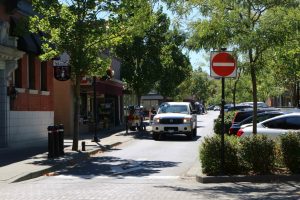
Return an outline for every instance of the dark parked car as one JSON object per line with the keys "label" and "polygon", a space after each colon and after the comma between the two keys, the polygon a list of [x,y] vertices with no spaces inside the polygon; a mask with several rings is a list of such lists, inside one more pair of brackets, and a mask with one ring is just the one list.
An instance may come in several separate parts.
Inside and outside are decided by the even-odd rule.
{"label": "dark parked car", "polygon": [[[245,124],[249,124],[253,122],[253,115],[250,116],[239,122],[232,123],[232,124],[229,130],[229,133],[233,135],[236,135],[241,126]],[[284,113],[280,111],[265,111],[257,114],[257,123],[258,123],[265,120],[276,116],[283,115]],[[244,117],[246,115],[245,113]]]}
{"label": "dark parked car", "polygon": [[235,105],[237,106],[232,106],[227,108],[226,111],[229,111],[227,112],[232,111],[237,111],[241,110],[252,109],[253,107],[249,105]]}

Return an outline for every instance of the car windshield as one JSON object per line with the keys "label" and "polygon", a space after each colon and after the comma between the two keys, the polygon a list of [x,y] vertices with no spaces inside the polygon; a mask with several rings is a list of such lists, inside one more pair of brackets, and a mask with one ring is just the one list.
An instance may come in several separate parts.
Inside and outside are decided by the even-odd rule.
{"label": "car windshield", "polygon": [[187,106],[183,105],[170,105],[166,104],[162,106],[161,106],[158,111],[158,113],[181,113],[188,114],[188,111]]}

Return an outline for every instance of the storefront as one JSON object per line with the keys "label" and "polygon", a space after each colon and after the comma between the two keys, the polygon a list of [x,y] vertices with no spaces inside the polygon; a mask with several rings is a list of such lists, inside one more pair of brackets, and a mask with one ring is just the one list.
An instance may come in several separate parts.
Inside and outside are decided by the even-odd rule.
{"label": "storefront", "polygon": [[94,89],[93,85],[89,80],[86,84],[82,84],[81,89],[81,131],[84,132],[94,130],[95,126],[94,121],[94,101],[96,98],[96,115],[97,129],[108,129],[116,127],[122,123],[123,115],[123,111],[121,108],[123,107],[122,98],[122,93],[123,87],[122,82],[115,80],[110,80],[104,81],[97,79],[96,83],[95,92],[94,94]]}

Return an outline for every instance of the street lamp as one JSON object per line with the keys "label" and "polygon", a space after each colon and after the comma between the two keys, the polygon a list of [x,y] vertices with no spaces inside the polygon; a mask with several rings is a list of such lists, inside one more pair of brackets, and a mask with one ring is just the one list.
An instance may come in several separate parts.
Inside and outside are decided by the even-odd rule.
{"label": "street lamp", "polygon": [[97,107],[96,103],[97,105],[96,94],[96,76],[93,76],[93,101],[94,99],[93,103],[94,111],[93,115],[94,119],[94,137],[92,141],[94,142],[98,142],[100,141],[97,135]]}

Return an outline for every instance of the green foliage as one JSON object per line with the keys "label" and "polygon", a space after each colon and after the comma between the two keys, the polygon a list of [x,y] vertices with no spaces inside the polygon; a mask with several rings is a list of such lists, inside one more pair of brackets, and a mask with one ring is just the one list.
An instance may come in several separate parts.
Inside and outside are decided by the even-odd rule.
{"label": "green foliage", "polygon": [[274,169],[275,163],[275,157],[276,153],[275,148],[275,142],[271,139],[264,135],[252,135],[254,136],[250,136],[242,138],[240,142],[241,142],[241,146],[240,153],[241,158],[245,167],[257,174],[265,174],[272,173],[270,172]]}
{"label": "green foliage", "polygon": [[[225,129],[224,129],[225,131],[224,132],[225,134],[229,134],[229,130],[231,126],[233,117],[234,117],[235,113],[234,111],[229,111],[231,112],[225,112],[224,119],[224,125]],[[219,115],[217,119],[214,120],[214,132],[217,134],[221,135],[222,131],[221,123],[222,119],[221,120],[221,115]]]}
{"label": "green foliage", "polygon": [[[219,50],[223,47],[227,47],[234,52],[241,58],[242,54],[245,57],[241,61],[248,70],[251,77],[252,97],[252,101],[257,102],[258,98],[266,98],[269,92],[277,90],[277,88],[270,89],[267,87],[257,87],[257,74],[259,74],[260,70],[265,68],[264,57],[264,52],[277,46],[281,46],[287,41],[286,38],[295,37],[294,35],[298,35],[299,28],[295,29],[295,24],[299,24],[300,19],[299,14],[300,8],[298,0],[271,0],[251,1],[229,0],[194,0],[190,1],[178,0],[165,0],[163,1],[180,15],[184,16],[189,13],[197,13],[199,17],[195,17],[191,19],[187,29],[190,36],[187,43],[189,49],[197,51],[204,49],[207,51],[215,50]],[[254,118],[253,131],[256,132],[256,106],[254,106]],[[289,80],[289,76],[285,76],[285,79]],[[260,92],[265,93],[260,96]],[[267,74],[264,78],[268,78]]]}
{"label": "green foliage", "polygon": [[137,0],[133,1],[129,0],[100,0],[76,0],[68,1],[46,0],[32,0],[32,4],[37,15],[30,17],[30,32],[42,33],[42,44],[43,54],[39,57],[43,60],[48,60],[65,52],[70,56],[71,75],[74,85],[74,129],[72,150],[78,151],[80,100],[80,84],[82,76],[89,75],[102,76],[110,65],[110,61],[108,55],[103,55],[104,50],[108,50],[125,41],[130,41],[133,36],[139,35],[152,24],[152,7],[147,0]]}
{"label": "green foliage", "polygon": [[165,97],[174,97],[177,93],[177,91],[173,89],[176,88],[185,80],[189,77],[192,71],[192,67],[189,60],[187,56],[183,54],[182,49],[183,44],[185,40],[184,35],[176,30],[168,32],[166,39],[165,45],[163,46],[162,51],[160,58],[162,65],[162,70],[155,76],[159,77],[159,81],[157,82],[156,87],[158,93]]}
{"label": "green foliage", "polygon": [[127,82],[130,88],[139,96],[146,94],[152,89],[156,89],[161,95],[167,97],[173,96],[177,93],[174,89],[184,80],[188,77],[192,69],[188,57],[182,53],[182,47],[185,40],[185,36],[177,30],[169,30],[170,21],[166,14],[165,14],[160,10],[152,15],[155,21],[145,32],[142,36],[138,36],[133,38],[132,42],[122,44],[117,47],[116,53],[120,59],[121,57],[122,63],[121,74],[123,81]]}
{"label": "green foliage", "polygon": [[142,96],[140,95],[146,94],[153,88],[155,83],[160,79],[159,75],[163,67],[160,58],[164,44],[166,41],[166,37],[170,23],[168,17],[160,11],[153,14],[153,18],[155,19],[155,23],[148,27],[144,34],[140,36],[133,37],[132,41],[127,43],[123,43],[116,48],[116,54],[122,60],[121,75],[122,79],[128,84],[129,88],[133,90],[137,96]]}
{"label": "green foliage", "polygon": [[[221,165],[220,156],[221,158],[221,138],[218,134],[213,137],[206,137],[200,147],[200,157],[203,173],[205,173],[208,175],[216,175],[220,173]],[[240,169],[241,169],[239,164],[238,155],[239,147],[238,138],[234,137],[230,137],[226,136],[224,140],[225,142],[224,148],[225,150],[225,158],[224,173],[227,174],[236,174],[240,173]]]}
{"label": "green foliage", "polygon": [[280,137],[281,143],[281,149],[283,157],[284,162],[288,169],[293,173],[300,173],[300,133],[298,132],[294,133],[289,133],[285,134]]}
{"label": "green foliage", "polygon": [[72,70],[72,79],[76,75],[84,75],[91,74],[102,75],[109,66],[107,63],[107,58],[99,53],[109,49],[124,41],[128,41],[132,36],[141,33],[151,22],[151,8],[146,0],[138,0],[133,3],[127,0],[119,1],[115,1],[107,0],[103,1],[91,0],[76,0],[68,2],[60,1],[33,0],[32,2],[35,11],[40,14],[30,18],[30,26],[32,32],[43,32],[43,49],[44,53],[40,56],[44,60],[50,59],[61,54],[62,52],[66,52],[70,55]]}

